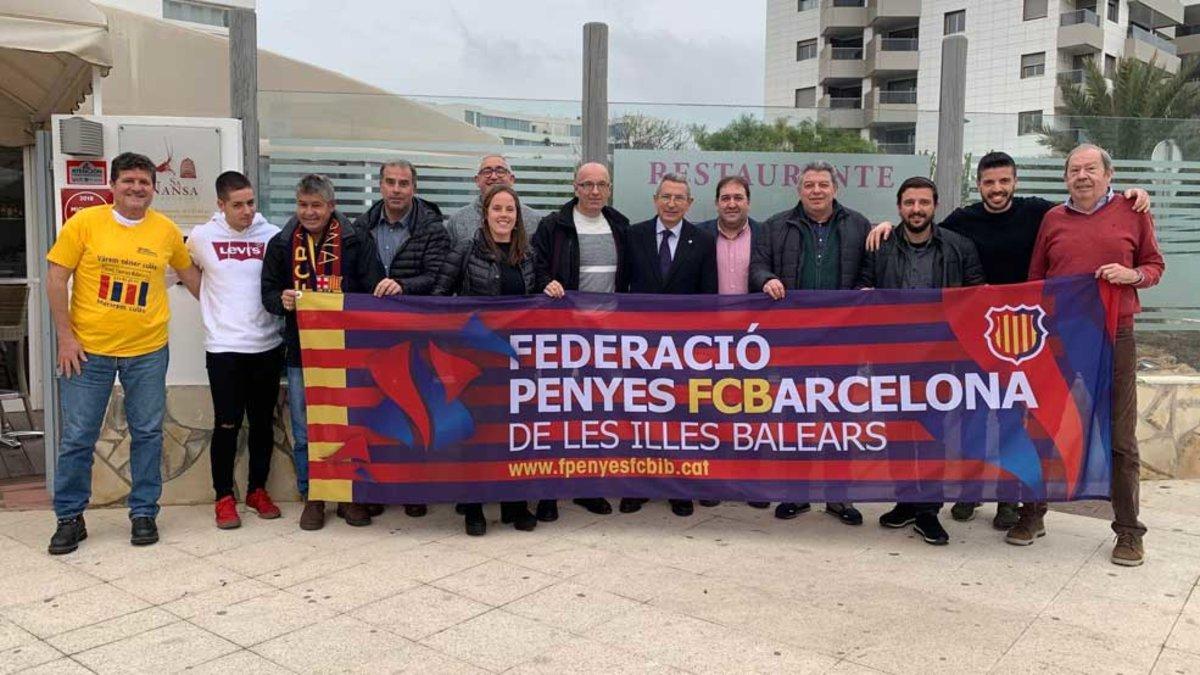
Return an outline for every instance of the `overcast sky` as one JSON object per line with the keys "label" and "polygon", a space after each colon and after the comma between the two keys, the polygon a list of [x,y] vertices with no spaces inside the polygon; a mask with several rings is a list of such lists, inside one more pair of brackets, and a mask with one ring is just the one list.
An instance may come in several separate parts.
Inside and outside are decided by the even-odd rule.
{"label": "overcast sky", "polygon": [[760,105],[762,101],[765,0],[509,0],[500,2],[476,0],[415,1],[355,0],[334,3],[327,0],[258,0],[259,46],[297,59],[312,62],[397,93],[415,95],[573,99],[580,98],[582,25],[589,21],[604,21],[610,28],[609,100]]}

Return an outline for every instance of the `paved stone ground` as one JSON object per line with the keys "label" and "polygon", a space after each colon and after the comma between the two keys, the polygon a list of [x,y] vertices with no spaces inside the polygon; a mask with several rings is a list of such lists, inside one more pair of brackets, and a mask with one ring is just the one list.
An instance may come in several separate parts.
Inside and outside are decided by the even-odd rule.
{"label": "paved stone ground", "polygon": [[241,530],[222,532],[212,527],[209,507],[169,507],[159,519],[163,542],[141,550],[129,547],[126,515],[115,509],[88,512],[89,538],[75,554],[52,558],[43,553],[53,525],[48,511],[0,511],[0,672],[254,672],[565,672],[980,673],[987,672],[1200,673],[1200,480],[1143,484],[1149,562],[1129,570],[1108,563],[1112,539],[1105,521],[1083,515],[1051,513],[1047,537],[1030,548],[1008,547],[990,527],[990,507],[972,524],[947,523],[954,541],[946,548],[929,547],[908,531],[885,531],[874,524],[881,505],[867,505],[868,525],[851,529],[816,511],[787,523],[740,504],[726,504],[681,520],[657,503],[637,515],[596,517],[567,506],[560,521],[523,534],[494,522],[484,538],[468,538],[448,506],[418,521],[392,509],[369,528],[351,528],[332,517],[324,531],[308,534],[297,529],[298,504],[284,505],[285,518],[270,522],[247,517]]}

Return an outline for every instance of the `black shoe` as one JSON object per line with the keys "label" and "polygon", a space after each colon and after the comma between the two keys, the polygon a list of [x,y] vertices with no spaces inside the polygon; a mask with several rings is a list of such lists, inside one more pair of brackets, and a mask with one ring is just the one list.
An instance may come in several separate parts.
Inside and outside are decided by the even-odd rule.
{"label": "black shoe", "polygon": [[553,522],[557,520],[559,516],[557,505],[557,501],[547,499],[539,501],[536,507],[536,520],[543,522]]}
{"label": "black shoe", "polygon": [[921,513],[915,517],[915,522],[913,528],[927,543],[934,545],[947,545],[949,542],[949,536],[946,530],[942,526],[936,514],[932,513]]}
{"label": "black shoe", "polygon": [[601,515],[608,515],[612,513],[612,508],[610,503],[604,498],[578,498],[573,500],[574,503],[584,508],[592,514]]}
{"label": "black shoe", "polygon": [[427,515],[428,509],[425,504],[404,504],[404,513],[409,517],[418,518]]}
{"label": "black shoe", "polygon": [[747,505],[753,508],[760,509],[766,509],[770,507],[770,502],[755,501],[747,502]]}
{"label": "black shoe", "polygon": [[519,502],[512,504],[502,504],[501,509],[501,522],[505,524],[512,524],[514,528],[520,531],[531,531],[536,528],[538,521],[536,517],[529,511],[526,502]]}
{"label": "black shoe", "polygon": [[893,509],[880,516],[879,521],[882,526],[894,529],[901,528],[913,523],[916,518],[915,513],[910,505],[906,504],[897,504]]}
{"label": "black shoe", "polygon": [[975,510],[982,505],[978,502],[959,502],[954,504],[951,510],[951,516],[953,520],[961,522],[967,522],[974,519],[976,515]]}
{"label": "black shoe", "polygon": [[826,503],[826,512],[836,517],[843,523],[854,526],[862,525],[863,519],[861,512],[850,503]]}
{"label": "black shoe", "polygon": [[669,500],[672,512],[677,516],[686,517],[693,515],[694,507],[692,500]]}
{"label": "black shoe", "polygon": [[619,511],[622,513],[634,513],[640,511],[644,503],[648,501],[648,499],[638,498],[621,498],[619,505]]}
{"label": "black shoe", "polygon": [[455,510],[456,514],[461,515],[466,515],[466,506],[460,502],[455,505]]}
{"label": "black shoe", "polygon": [[76,550],[79,543],[88,537],[83,516],[79,515],[72,518],[58,520],[56,530],[51,539],[47,552],[52,555],[62,555]]}
{"label": "black shoe", "polygon": [[382,504],[370,503],[365,505],[367,509],[368,515],[371,517],[377,517],[383,514],[385,510],[385,506]]}
{"label": "black shoe", "polygon": [[144,546],[158,543],[159,537],[154,517],[144,517],[133,517],[131,523],[131,544],[135,546]]}
{"label": "black shoe", "polygon": [[348,525],[356,527],[362,527],[369,526],[372,521],[366,505],[354,503],[338,503],[336,510],[336,516],[343,518]]}
{"label": "black shoe", "polygon": [[482,510],[482,505],[463,505],[463,511],[465,519],[465,531],[468,536],[481,536],[485,534],[487,529],[487,523]]}
{"label": "black shoe", "polygon": [[997,512],[992,523],[995,529],[1006,531],[1014,527],[1019,521],[1018,504],[1002,502],[997,504]]}
{"label": "black shoe", "polygon": [[787,520],[795,518],[802,513],[805,513],[811,510],[811,504],[807,503],[791,503],[783,502],[778,505],[775,510],[775,518]]}
{"label": "black shoe", "polygon": [[699,505],[705,507],[714,507],[718,506],[722,502],[719,500],[698,500]]}

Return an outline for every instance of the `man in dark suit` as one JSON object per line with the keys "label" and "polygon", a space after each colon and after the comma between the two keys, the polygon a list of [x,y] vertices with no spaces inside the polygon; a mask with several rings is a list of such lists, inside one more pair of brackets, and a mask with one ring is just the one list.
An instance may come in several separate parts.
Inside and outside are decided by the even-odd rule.
{"label": "man in dark suit", "polygon": [[[729,175],[717,182],[715,201],[718,217],[695,224],[697,228],[715,237],[718,271],[719,294],[749,294],[749,266],[754,241],[761,236],[761,224],[749,216],[751,207],[751,189],[748,181],[740,175]],[[750,506],[762,509],[769,508],[769,502],[747,502]],[[716,506],[721,502],[714,500],[699,500],[700,506]]]}
{"label": "man in dark suit", "polygon": [[[657,217],[631,226],[626,242],[629,292],[663,294],[716,294],[718,290],[715,238],[686,220],[685,216],[693,200],[686,179],[674,174],[667,174],[662,177],[654,196]],[[670,501],[673,513],[679,516],[690,516],[693,512],[692,500],[674,500]],[[619,509],[626,513],[637,511],[645,499],[623,498]]]}

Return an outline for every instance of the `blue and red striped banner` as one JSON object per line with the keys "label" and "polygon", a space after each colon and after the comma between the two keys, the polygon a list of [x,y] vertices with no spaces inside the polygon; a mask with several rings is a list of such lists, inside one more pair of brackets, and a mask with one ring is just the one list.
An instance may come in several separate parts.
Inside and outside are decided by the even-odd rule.
{"label": "blue and red striped banner", "polygon": [[1110,420],[1115,294],[1089,277],[1071,277],[1018,285],[941,290],[792,292],[778,303],[763,296],[675,296],[570,294],[565,298],[427,298],[306,293],[300,300],[299,320],[308,409],[311,497],[331,500],[400,503],[514,500],[598,495],[775,501],[1055,501],[1109,496]]}

